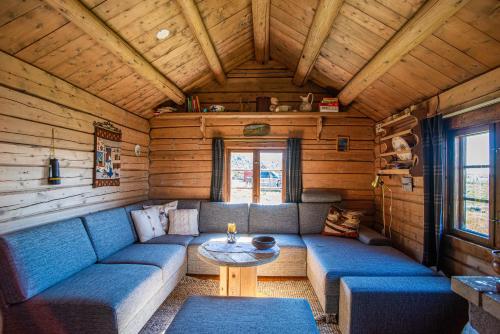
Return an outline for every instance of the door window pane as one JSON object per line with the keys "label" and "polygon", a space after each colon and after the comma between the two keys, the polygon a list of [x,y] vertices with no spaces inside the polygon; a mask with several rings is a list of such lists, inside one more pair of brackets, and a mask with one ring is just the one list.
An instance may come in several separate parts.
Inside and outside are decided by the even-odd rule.
{"label": "door window pane", "polygon": [[282,203],[283,167],[283,152],[260,152],[260,203],[265,204],[277,204]]}
{"label": "door window pane", "polygon": [[469,135],[465,137],[465,166],[482,165],[489,165],[489,132],[484,133]]}
{"label": "door window pane", "polygon": [[231,164],[230,168],[231,174],[231,178],[230,201],[233,203],[252,203],[253,185],[253,152],[231,152]]}

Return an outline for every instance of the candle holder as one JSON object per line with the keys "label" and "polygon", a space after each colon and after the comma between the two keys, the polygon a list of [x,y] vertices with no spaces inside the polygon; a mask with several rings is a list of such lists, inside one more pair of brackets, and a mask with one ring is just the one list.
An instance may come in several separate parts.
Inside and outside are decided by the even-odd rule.
{"label": "candle holder", "polygon": [[235,243],[236,241],[236,236],[237,232],[227,232],[227,242],[231,244]]}

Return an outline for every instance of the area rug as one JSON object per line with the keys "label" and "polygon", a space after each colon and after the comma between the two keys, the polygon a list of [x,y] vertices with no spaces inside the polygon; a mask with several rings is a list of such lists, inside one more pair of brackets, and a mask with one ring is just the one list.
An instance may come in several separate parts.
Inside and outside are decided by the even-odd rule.
{"label": "area rug", "polygon": [[[188,296],[197,295],[218,295],[219,291],[218,280],[212,279],[203,279],[187,276],[185,276],[144,327],[141,332],[143,334],[157,334],[164,333],[185,300]],[[258,281],[258,297],[276,297],[299,298],[304,298],[308,300],[311,306],[314,315],[316,319],[322,319],[323,313],[319,302],[308,280],[302,280]],[[327,323],[322,320],[317,320],[317,324],[321,334],[341,334],[336,324]]]}

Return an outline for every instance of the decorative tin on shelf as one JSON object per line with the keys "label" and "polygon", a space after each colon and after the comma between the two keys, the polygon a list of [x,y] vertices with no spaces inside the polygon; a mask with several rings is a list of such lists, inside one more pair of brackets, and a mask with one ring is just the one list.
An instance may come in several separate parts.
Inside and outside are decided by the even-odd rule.
{"label": "decorative tin on shelf", "polygon": [[243,132],[244,136],[265,136],[269,134],[270,132],[270,125],[268,124],[251,124],[245,126]]}
{"label": "decorative tin on shelf", "polygon": [[112,186],[120,186],[121,150],[121,139],[122,137],[121,130],[112,125],[111,123],[106,121],[107,122],[94,122],[95,130],[95,151],[94,174],[94,178],[93,187]]}

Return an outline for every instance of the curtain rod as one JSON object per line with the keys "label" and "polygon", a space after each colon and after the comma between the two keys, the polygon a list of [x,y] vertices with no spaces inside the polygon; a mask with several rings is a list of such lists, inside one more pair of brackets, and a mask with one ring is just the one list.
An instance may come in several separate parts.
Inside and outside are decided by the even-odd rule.
{"label": "curtain rod", "polygon": [[455,112],[450,113],[443,116],[443,119],[445,119],[453,117],[472,111],[479,109],[483,107],[489,106],[497,103],[500,102],[500,97],[493,99],[476,105],[459,110]]}

